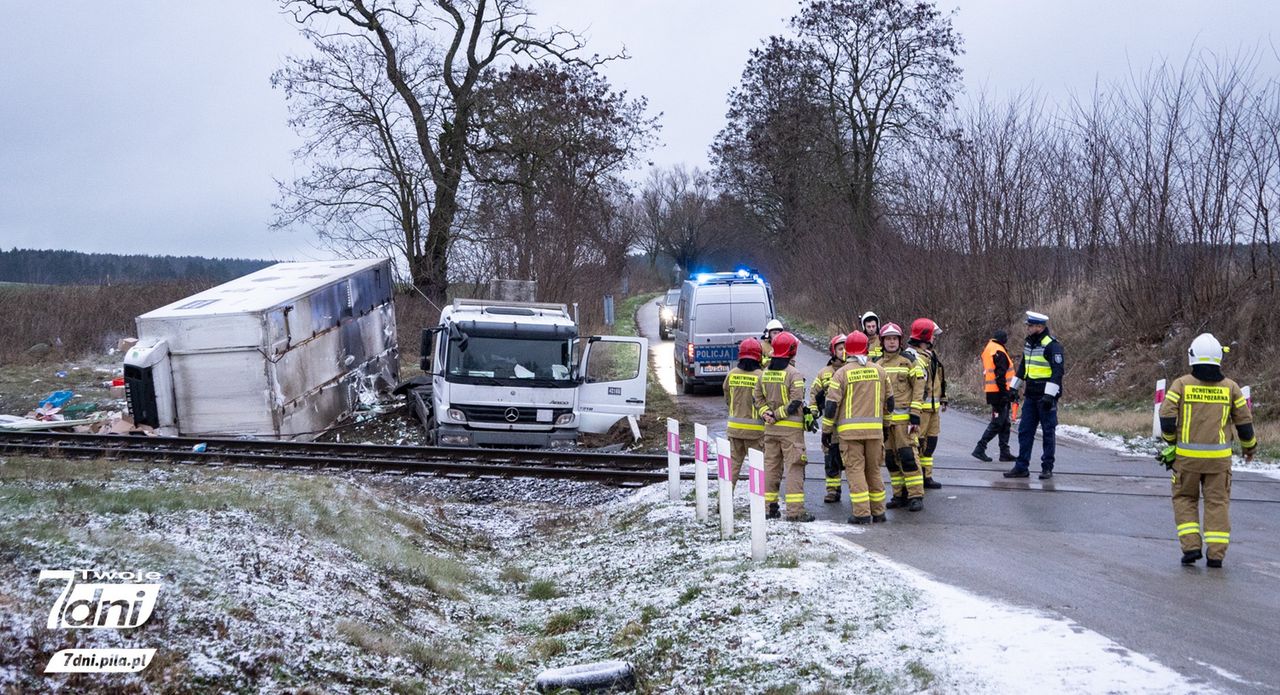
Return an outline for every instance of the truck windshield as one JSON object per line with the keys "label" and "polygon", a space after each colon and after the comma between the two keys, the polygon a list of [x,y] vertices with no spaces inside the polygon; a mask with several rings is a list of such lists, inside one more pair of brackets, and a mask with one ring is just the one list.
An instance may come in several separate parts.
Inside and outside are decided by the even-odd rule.
{"label": "truck windshield", "polygon": [[450,381],[469,383],[495,383],[505,385],[550,386],[572,386],[576,384],[570,365],[570,342],[562,340],[537,340],[512,338],[472,337],[449,340],[446,362],[446,369]]}

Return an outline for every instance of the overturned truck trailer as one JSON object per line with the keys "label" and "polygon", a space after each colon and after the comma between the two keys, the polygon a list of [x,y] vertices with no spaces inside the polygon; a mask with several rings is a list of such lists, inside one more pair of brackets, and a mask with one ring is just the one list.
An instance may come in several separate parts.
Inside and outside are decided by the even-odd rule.
{"label": "overturned truck trailer", "polygon": [[138,344],[126,353],[124,368],[128,404],[136,422],[158,428],[162,434],[206,436],[250,436],[309,439],[335,424],[375,391],[389,390],[397,381],[399,360],[392,292],[392,268],[388,259],[280,263],[136,317]]}

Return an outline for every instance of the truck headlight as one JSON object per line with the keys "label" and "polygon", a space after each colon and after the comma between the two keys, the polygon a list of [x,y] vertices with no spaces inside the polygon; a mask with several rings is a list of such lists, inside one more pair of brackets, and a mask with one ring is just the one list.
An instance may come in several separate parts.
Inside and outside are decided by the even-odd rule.
{"label": "truck headlight", "polygon": [[466,422],[466,415],[459,409],[455,408],[449,408],[446,412],[447,417],[451,420],[458,422]]}
{"label": "truck headlight", "polygon": [[665,320],[671,320],[673,317],[673,313],[670,309],[664,308],[661,311],[661,318]]}
{"label": "truck headlight", "polygon": [[574,413],[566,413],[557,417],[555,421],[555,425],[559,426],[572,424],[574,419]]}

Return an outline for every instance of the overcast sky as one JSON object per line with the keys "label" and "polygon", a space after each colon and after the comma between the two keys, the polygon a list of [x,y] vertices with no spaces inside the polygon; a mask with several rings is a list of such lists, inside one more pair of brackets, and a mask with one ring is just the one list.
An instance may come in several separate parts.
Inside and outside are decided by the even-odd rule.
{"label": "overcast sky", "polygon": [[[273,179],[293,176],[290,150],[298,143],[287,127],[282,93],[270,89],[269,77],[286,56],[306,49],[290,19],[267,0],[61,0],[5,4],[0,22],[0,246],[287,259],[321,258],[305,230],[292,233],[268,231],[276,191]],[[1280,46],[1280,10],[1274,0],[1104,0],[941,0],[942,8],[960,8],[955,23],[965,40],[964,71],[968,96],[984,90],[1000,94],[1031,88],[1053,103],[1090,89],[1096,79],[1116,80],[1166,57],[1180,62],[1192,48],[1223,53],[1262,49],[1262,74],[1279,77],[1274,46]],[[610,53],[625,45],[631,59],[605,68],[617,87],[648,97],[652,111],[662,113],[661,145],[648,157],[657,164],[706,165],[708,145],[723,123],[726,95],[739,77],[749,50],[770,34],[780,32],[798,4],[784,0],[530,0],[544,22],[583,31],[595,52]]]}

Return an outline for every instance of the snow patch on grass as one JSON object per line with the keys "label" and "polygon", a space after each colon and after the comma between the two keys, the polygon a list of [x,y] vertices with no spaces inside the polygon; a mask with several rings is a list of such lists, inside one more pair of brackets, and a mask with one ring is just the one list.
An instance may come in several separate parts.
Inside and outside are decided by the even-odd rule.
{"label": "snow patch on grass", "polygon": [[925,596],[917,618],[940,626],[950,647],[943,676],[957,691],[993,693],[1059,693],[1110,692],[1168,694],[1217,692],[1201,683],[1191,683],[1179,673],[1143,655],[1132,652],[1109,639],[1058,615],[1006,605],[943,583],[915,569],[866,550],[844,538],[836,537],[832,540],[877,563],[895,570],[905,581],[919,589]]}

